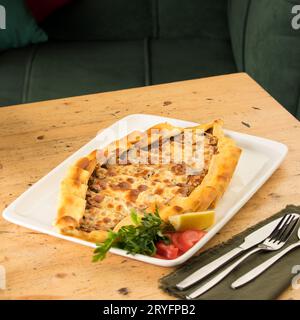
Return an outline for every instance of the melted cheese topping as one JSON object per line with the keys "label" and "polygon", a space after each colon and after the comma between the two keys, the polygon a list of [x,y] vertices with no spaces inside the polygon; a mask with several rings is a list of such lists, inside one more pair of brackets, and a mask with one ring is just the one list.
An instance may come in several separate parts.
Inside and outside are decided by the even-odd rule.
{"label": "melted cheese topping", "polygon": [[[166,143],[161,142],[146,148],[137,150],[133,149],[129,150],[126,154],[128,164],[112,163],[108,162],[106,165],[100,166],[98,164],[89,181],[89,186],[86,197],[87,203],[85,213],[81,221],[79,229],[83,231],[90,232],[94,230],[105,230],[113,229],[117,223],[130,214],[131,208],[141,212],[147,208],[155,205],[159,206],[167,203],[175,196],[187,196],[196,186],[200,184],[207,172],[211,158],[216,151],[216,142],[211,135],[207,134],[204,137],[204,151],[201,159],[193,155],[186,157],[182,163],[176,163],[184,153],[182,147],[182,141],[174,139],[168,146]],[[193,143],[193,151],[196,147]]]}

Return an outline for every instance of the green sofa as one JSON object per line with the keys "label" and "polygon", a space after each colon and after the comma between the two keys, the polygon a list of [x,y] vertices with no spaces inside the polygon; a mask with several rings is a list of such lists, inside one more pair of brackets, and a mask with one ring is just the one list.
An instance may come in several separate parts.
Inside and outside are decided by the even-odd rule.
{"label": "green sofa", "polygon": [[292,16],[291,9],[296,4],[300,4],[300,0],[74,0],[71,4],[51,15],[41,26],[49,36],[48,42],[0,53],[0,105],[3,106],[63,97],[135,87],[244,71],[250,75],[295,116],[300,117],[300,30],[294,30],[291,25]]}

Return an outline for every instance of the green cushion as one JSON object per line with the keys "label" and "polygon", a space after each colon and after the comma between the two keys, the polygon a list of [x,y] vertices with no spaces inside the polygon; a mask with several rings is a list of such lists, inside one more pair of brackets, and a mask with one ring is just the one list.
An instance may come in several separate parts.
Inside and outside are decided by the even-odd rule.
{"label": "green cushion", "polygon": [[167,39],[153,40],[151,46],[152,82],[155,84],[183,80],[237,72],[230,43],[229,41],[212,39],[200,38],[202,39]]}
{"label": "green cushion", "polygon": [[132,0],[128,1],[120,0],[76,0],[50,17],[43,25],[48,34],[51,39],[70,40],[107,40],[130,39],[141,39],[145,37],[165,38],[184,37],[206,37],[228,39],[229,35],[227,24],[227,0],[211,0],[207,1],[191,0],[186,1],[178,0]]}
{"label": "green cushion", "polygon": [[47,36],[42,29],[39,28],[34,19],[30,14],[23,1],[24,0],[1,0],[0,4],[5,8],[6,14],[6,29],[0,29],[0,51],[5,49],[22,47],[32,43],[37,43],[47,41]]}
{"label": "green cushion", "polygon": [[[296,4],[300,4],[299,0],[277,0],[274,6],[274,0],[254,0],[246,1],[243,5],[240,0],[231,0],[229,8],[229,17],[231,28],[231,37],[239,71],[245,71],[264,87],[268,92],[293,114],[299,116],[300,112],[299,108],[300,86],[300,34],[299,30],[294,30],[291,25],[292,15],[292,7]],[[250,4],[247,7],[246,2]]]}
{"label": "green cushion", "polygon": [[27,76],[27,67],[30,63],[34,52],[34,45],[26,48],[14,49],[4,52],[0,54],[0,106],[12,105],[22,103],[23,101],[23,93],[25,89],[25,84]]}
{"label": "green cushion", "polygon": [[239,71],[244,71],[245,66],[244,65],[244,43],[245,37],[244,37],[246,30],[250,0],[229,0],[228,5],[228,21],[231,38],[232,46],[235,58],[236,63]]}
{"label": "green cushion", "polygon": [[127,40],[142,39],[152,34],[152,4],[151,0],[131,0],[127,1],[121,0],[74,0],[71,4],[59,10],[48,18],[42,26],[46,31],[50,39],[59,40],[77,40],[81,41],[88,40]]}
{"label": "green cushion", "polygon": [[65,97],[100,92],[141,86],[145,85],[144,65],[144,41],[112,42],[82,42],[50,43],[17,50],[12,50],[2,53],[0,60],[0,105],[6,105]]}
{"label": "green cushion", "polygon": [[197,37],[204,37],[216,39],[229,39],[229,34],[227,20],[227,0],[184,0],[157,0],[157,11],[158,37],[165,38]]}

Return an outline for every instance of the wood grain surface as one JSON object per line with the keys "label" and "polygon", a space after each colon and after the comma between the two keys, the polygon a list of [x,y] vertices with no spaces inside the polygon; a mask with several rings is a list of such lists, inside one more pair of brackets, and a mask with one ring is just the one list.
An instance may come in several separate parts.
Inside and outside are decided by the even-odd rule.
{"label": "wood grain surface", "polygon": [[[216,118],[224,119],[226,128],[275,140],[287,144],[289,152],[284,162],[268,181],[204,249],[224,241],[261,220],[270,216],[289,204],[300,204],[300,123],[245,73],[235,74],[133,89],[0,108],[0,212],[28,188],[75,151],[94,137],[99,130],[108,126],[124,116],[135,113],[142,113],[159,115],[199,122],[207,122]],[[0,299],[172,299],[158,288],[158,279],[171,272],[172,268],[162,268],[110,254],[106,260],[100,263],[91,263],[92,249],[46,235],[10,223],[0,217],[0,265],[5,266],[7,278],[7,290],[0,290]],[[280,299],[300,299],[300,291],[289,288],[281,295]]]}

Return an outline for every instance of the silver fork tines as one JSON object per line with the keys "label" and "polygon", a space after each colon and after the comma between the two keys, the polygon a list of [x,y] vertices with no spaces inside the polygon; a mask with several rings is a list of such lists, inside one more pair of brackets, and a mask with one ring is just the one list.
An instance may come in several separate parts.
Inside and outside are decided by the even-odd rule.
{"label": "silver fork tines", "polygon": [[280,239],[280,238],[285,231],[286,226],[290,223],[293,218],[293,215],[286,215],[282,218],[282,222],[278,229],[275,230],[275,234],[273,236],[274,239]]}
{"label": "silver fork tines", "polygon": [[258,246],[259,248],[263,248],[270,247],[270,250],[277,250],[277,246],[282,245],[283,242],[284,244],[293,231],[298,221],[299,217],[293,214],[285,214],[278,224],[274,230],[271,234],[263,243]]}

